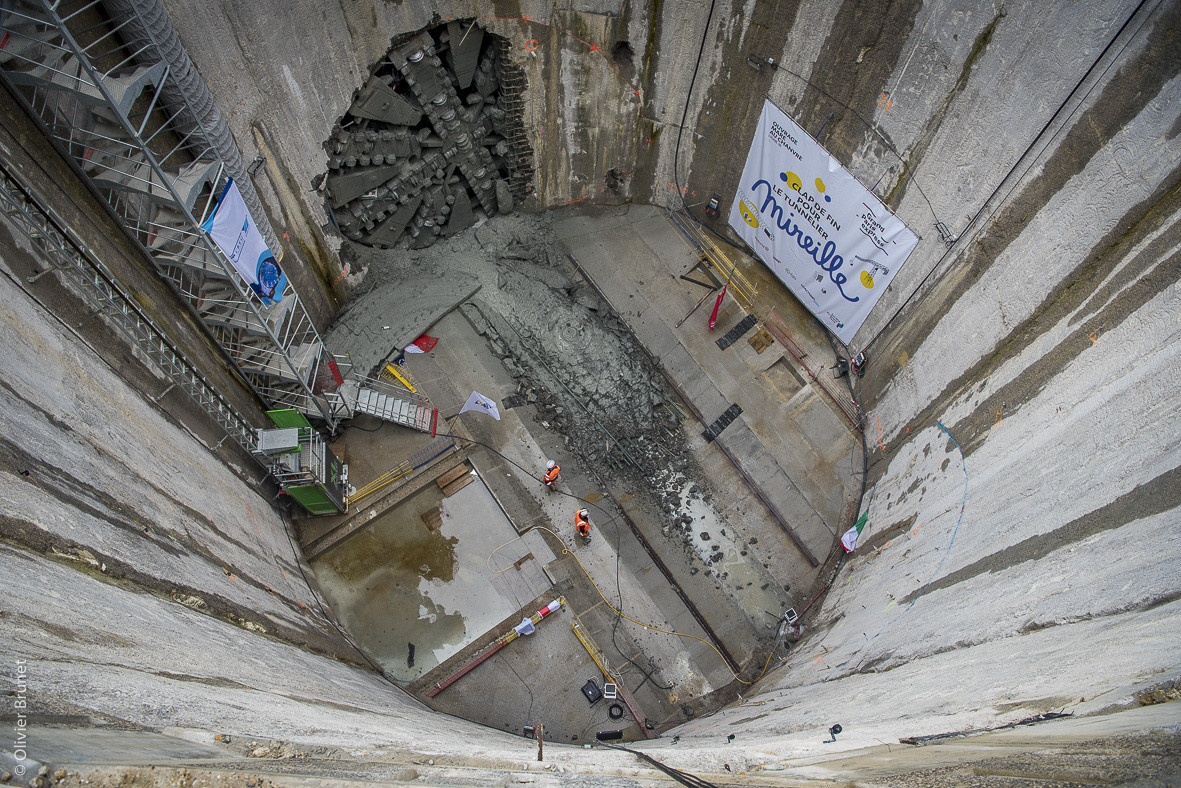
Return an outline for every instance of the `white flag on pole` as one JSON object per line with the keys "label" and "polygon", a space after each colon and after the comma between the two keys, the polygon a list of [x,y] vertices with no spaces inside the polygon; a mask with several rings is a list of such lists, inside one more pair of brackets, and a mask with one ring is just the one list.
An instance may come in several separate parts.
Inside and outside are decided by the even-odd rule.
{"label": "white flag on pole", "polygon": [[859,531],[856,526],[852,526],[842,537],[841,542],[847,552],[851,552],[855,549],[859,536]]}
{"label": "white flag on pole", "polygon": [[474,390],[467,400],[460,412],[461,414],[470,410],[480,411],[492,416],[495,420],[500,420],[498,408],[495,402]]}

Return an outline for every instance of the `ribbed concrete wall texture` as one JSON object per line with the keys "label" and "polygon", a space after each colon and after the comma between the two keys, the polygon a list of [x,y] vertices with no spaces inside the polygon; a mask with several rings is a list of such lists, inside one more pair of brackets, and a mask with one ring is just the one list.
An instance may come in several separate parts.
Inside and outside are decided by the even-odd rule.
{"label": "ribbed concrete wall texture", "polygon": [[[631,2],[221,1],[165,0],[176,32],[219,103],[246,161],[264,160],[252,179],[311,311],[326,326],[364,275],[342,263],[321,184],[328,167],[324,144],[393,37],[451,19],[472,19],[505,40],[527,79],[523,122],[535,156],[533,193],[515,210],[537,212],[578,202],[702,207],[715,194],[729,207],[765,97],[778,104],[919,236],[919,244],[849,348],[871,354],[855,394],[867,417],[863,546],[817,582],[831,587],[804,640],[734,705],[639,747],[674,766],[759,782],[791,759],[1064,710],[1080,716],[1134,705],[1133,694],[1181,671],[1181,251],[1181,1],[1094,0],[999,4],[980,0]],[[268,486],[247,458],[210,454],[211,441],[151,400],[163,387],[130,352],[85,345],[21,287],[33,251],[3,224],[1,308],[0,607],[4,687],[15,692],[17,662],[28,666],[28,706],[50,720],[171,733],[198,743],[218,732],[345,751],[359,761],[381,746],[423,767],[428,758],[486,770],[523,770],[533,756],[520,738],[434,713],[378,678],[332,628]],[[570,770],[634,785],[617,753],[552,745]],[[822,745],[820,733],[838,721],[847,728],[835,744]],[[35,131],[31,127],[5,140],[6,156]],[[804,312],[785,292],[781,310]]]}

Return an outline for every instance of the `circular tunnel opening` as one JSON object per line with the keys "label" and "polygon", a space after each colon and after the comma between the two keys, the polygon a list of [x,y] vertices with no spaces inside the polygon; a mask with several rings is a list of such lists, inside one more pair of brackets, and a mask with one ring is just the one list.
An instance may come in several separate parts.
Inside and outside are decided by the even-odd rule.
{"label": "circular tunnel opening", "polygon": [[522,121],[525,74],[511,61],[509,40],[485,30],[472,20],[454,21],[395,36],[387,53],[377,62],[323,146],[328,155],[326,183],[328,209],[340,233],[355,242],[383,249],[404,246],[419,250],[496,215],[510,213],[532,192],[533,156]]}

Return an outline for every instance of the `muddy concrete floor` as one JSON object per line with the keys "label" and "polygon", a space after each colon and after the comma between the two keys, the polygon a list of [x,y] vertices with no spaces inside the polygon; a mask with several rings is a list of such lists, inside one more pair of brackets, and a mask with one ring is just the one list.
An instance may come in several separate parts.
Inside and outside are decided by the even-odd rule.
{"label": "muddy concrete floor", "polygon": [[[533,409],[525,405],[509,407],[502,405],[500,422],[473,412],[446,420],[444,429],[461,429],[480,443],[469,446],[471,462],[526,541],[542,535],[558,557],[544,567],[567,604],[530,638],[518,640],[437,697],[426,700],[432,707],[509,731],[542,721],[549,737],[566,741],[584,740],[588,721],[603,716],[605,704],[589,707],[577,687],[598,673],[583,647],[571,633],[570,625],[578,619],[593,642],[605,653],[614,673],[633,693],[644,716],[659,726],[683,721],[722,701],[704,697],[733,681],[727,666],[703,641],[654,632],[617,617],[610,604],[632,617],[674,631],[707,637],[678,600],[632,532],[617,520],[598,516],[610,506],[602,487],[563,446],[561,436],[541,425]],[[431,328],[441,341],[433,353],[408,359],[418,381],[445,413],[457,412],[473,386],[489,391],[513,389],[512,379],[458,310]],[[409,690],[418,694],[448,675],[479,649],[546,601],[548,596],[486,634],[445,665],[418,680]],[[574,540],[569,517],[580,501],[594,510],[595,534],[589,546]],[[536,477],[546,455],[558,458],[563,469],[557,492],[548,492]],[[727,643],[733,643],[726,621],[743,622],[730,607],[708,607],[704,599],[702,607]],[[635,506],[636,495],[616,493],[625,506]],[[491,559],[496,567],[513,548],[508,545]],[[629,724],[624,737],[634,738],[640,731]],[[739,623],[739,633],[750,629]]]}
{"label": "muddy concrete floor", "polygon": [[[382,282],[455,280],[467,291],[473,277],[481,286],[460,308],[512,377],[516,390],[484,393],[513,405],[529,405],[543,427],[561,436],[564,447],[608,487],[628,491],[639,499],[629,507],[658,525],[661,552],[677,551],[690,573],[730,599],[756,632],[766,626],[768,611],[781,611],[789,602],[783,586],[759,562],[746,560],[753,550],[714,505],[716,491],[690,449],[684,408],[626,325],[578,274],[567,249],[554,240],[546,215],[502,217],[422,251],[381,251],[359,246],[348,247],[353,270],[365,270],[358,301],[372,314],[395,314],[409,287],[382,287]],[[368,347],[365,336],[354,343]]]}
{"label": "muddy concrete floor", "polygon": [[[536,559],[546,563],[554,557],[538,540],[512,543],[496,553],[497,560],[512,569],[515,586],[503,582],[503,566],[489,566],[488,555],[517,535],[483,483],[474,482],[446,498],[436,483],[428,484],[312,563],[322,589],[344,625],[395,680],[408,684],[458,652],[464,646],[531,601],[552,585],[544,573],[536,569]],[[520,565],[527,560],[532,562],[523,572]]]}
{"label": "muddy concrete floor", "polygon": [[[544,568],[594,640],[636,693],[645,717],[656,726],[683,722],[732,698],[749,681],[791,646],[774,642],[776,618],[792,601],[787,580],[775,576],[762,529],[777,530],[771,522],[750,526],[763,515],[734,506],[735,489],[719,488],[699,460],[703,448],[700,427],[626,324],[581,276],[569,250],[556,240],[547,216],[504,216],[419,252],[349,246],[343,255],[360,277],[355,297],[332,330],[363,374],[373,374],[421,330],[442,338],[430,355],[409,355],[407,365],[444,417],[439,428],[445,430],[473,388],[499,403],[502,421],[471,413],[459,417],[465,430],[484,446],[471,458],[518,533],[542,525],[556,557]],[[492,660],[431,702],[442,709],[510,731],[544,718],[565,741],[584,741],[602,723],[569,682],[566,667],[581,664],[579,685],[596,672],[565,622],[558,622],[503,659]],[[378,659],[417,692],[458,666],[501,630],[467,626],[456,655],[451,643],[440,645],[440,664],[423,677],[418,665],[408,665],[408,634],[370,633]],[[354,596],[354,635],[364,643],[367,628],[382,629],[381,602],[360,599],[390,579],[388,565],[374,566],[369,578],[350,590],[326,573],[325,590],[337,584]],[[591,508],[594,533],[590,546],[575,545],[569,520],[579,504]],[[561,464],[560,493],[549,495],[536,480],[548,456]],[[354,536],[362,547],[343,551],[378,561],[398,546],[375,547]],[[430,311],[416,308],[417,282],[426,282]],[[420,313],[418,326],[406,327],[405,312]],[[536,651],[523,667],[513,658]],[[391,447],[390,466],[402,457]]]}

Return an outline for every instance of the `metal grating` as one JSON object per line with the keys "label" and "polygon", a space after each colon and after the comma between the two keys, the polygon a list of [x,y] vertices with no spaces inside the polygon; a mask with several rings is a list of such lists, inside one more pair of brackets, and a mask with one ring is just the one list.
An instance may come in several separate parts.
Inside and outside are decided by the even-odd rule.
{"label": "metal grating", "polygon": [[758,323],[758,318],[754,315],[746,315],[742,320],[731,329],[723,336],[715,341],[718,348],[724,350],[731,346],[740,338]]}
{"label": "metal grating", "polygon": [[725,412],[702,433],[703,438],[708,442],[712,442],[743,412],[741,407],[736,404],[732,404]]}

